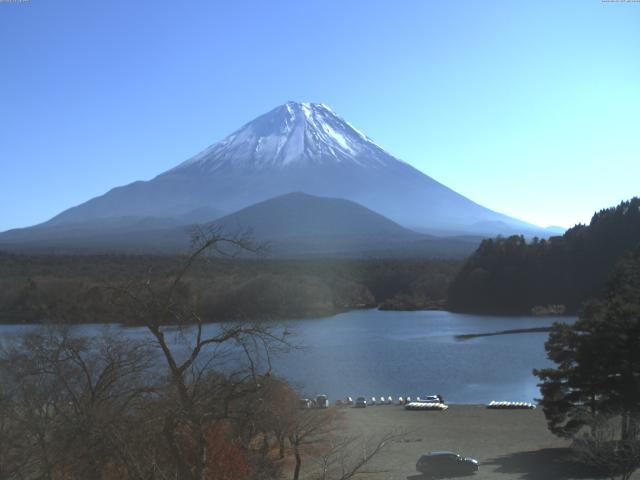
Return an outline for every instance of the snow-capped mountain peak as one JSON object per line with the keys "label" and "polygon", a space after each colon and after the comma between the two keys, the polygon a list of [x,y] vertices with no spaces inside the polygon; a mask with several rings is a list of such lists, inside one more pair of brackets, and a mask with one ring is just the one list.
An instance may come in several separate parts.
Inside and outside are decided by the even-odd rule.
{"label": "snow-capped mountain peak", "polygon": [[131,218],[148,225],[148,218],[171,222],[181,219],[206,223],[213,220],[211,212],[231,213],[269,199],[296,192],[314,196],[351,200],[404,226],[443,232],[469,233],[488,232],[504,233],[505,225],[524,231],[538,231],[537,227],[484,208],[389,154],[323,104],[288,102],[246,124],[232,134],[188,160],[148,181],[139,181],[113,189],[103,195],[66,210],[47,222],[48,226],[87,224],[87,228],[105,224],[131,225]]}
{"label": "snow-capped mountain peak", "polygon": [[290,101],[248,123],[227,137],[174,168],[172,173],[195,169],[203,173],[211,173],[226,169],[260,169],[278,167],[290,167],[304,165],[351,162],[363,166],[384,166],[398,161],[338,115],[329,106],[322,104]]}

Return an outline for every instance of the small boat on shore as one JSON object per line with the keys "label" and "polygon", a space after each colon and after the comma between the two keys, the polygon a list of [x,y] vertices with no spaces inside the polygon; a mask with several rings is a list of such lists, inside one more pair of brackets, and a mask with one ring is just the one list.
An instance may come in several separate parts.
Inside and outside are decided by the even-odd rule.
{"label": "small boat on shore", "polygon": [[443,411],[449,408],[445,403],[425,402],[410,402],[405,405],[405,409],[410,410],[420,410],[439,411]]}
{"label": "small boat on shore", "polygon": [[498,401],[491,401],[487,406],[488,409],[534,409],[537,407],[533,403],[527,402]]}

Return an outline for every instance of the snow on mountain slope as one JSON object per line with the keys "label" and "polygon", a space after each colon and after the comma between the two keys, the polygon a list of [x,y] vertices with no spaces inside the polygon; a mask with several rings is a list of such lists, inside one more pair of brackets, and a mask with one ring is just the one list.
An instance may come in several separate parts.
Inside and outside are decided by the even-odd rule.
{"label": "snow on mountain slope", "polygon": [[[139,181],[117,188],[61,213],[43,225],[75,224],[116,217],[180,217],[192,212],[220,211],[228,214],[264,200],[292,192],[300,192],[323,197],[342,198],[356,202],[404,226],[422,231],[495,234],[490,225],[501,225],[501,233],[510,228],[516,233],[545,235],[540,228],[483,207],[429,177],[409,164],[394,157],[323,104],[288,102],[255,119],[219,142],[212,145],[188,160],[148,181]],[[212,220],[204,216],[192,220],[203,222]]]}
{"label": "snow on mountain slope", "polygon": [[328,106],[321,104],[288,102],[247,124],[221,141],[211,146],[167,173],[178,173],[185,170],[199,169],[204,173],[213,173],[220,169],[235,168],[263,169],[274,167],[287,167],[293,165],[349,162],[362,166],[382,167],[396,161],[370,139],[336,114]]}

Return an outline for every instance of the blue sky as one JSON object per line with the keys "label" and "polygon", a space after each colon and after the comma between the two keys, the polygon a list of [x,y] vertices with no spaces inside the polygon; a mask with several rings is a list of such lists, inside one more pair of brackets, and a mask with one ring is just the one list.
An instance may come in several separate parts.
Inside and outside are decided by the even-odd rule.
{"label": "blue sky", "polygon": [[259,115],[288,100],[324,102],[391,153],[482,205],[541,225],[587,223],[594,211],[640,193],[640,3],[591,0],[510,2],[454,1],[226,1],[128,1],[14,0],[0,5],[0,230],[37,223],[113,187],[153,176],[175,165]]}

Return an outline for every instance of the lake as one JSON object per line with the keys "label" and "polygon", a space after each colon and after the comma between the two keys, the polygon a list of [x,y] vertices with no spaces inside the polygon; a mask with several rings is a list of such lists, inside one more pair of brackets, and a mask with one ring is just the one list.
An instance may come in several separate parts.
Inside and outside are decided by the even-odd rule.
{"label": "lake", "polygon": [[545,354],[544,345],[548,333],[526,333],[475,338],[463,341],[456,340],[454,335],[548,326],[559,320],[570,322],[576,321],[571,317],[495,316],[459,314],[443,311],[398,312],[394,311],[362,310],[349,312],[321,319],[289,322],[292,330],[296,332],[296,342],[310,346],[304,351],[291,353],[275,360],[275,370],[290,379],[299,382],[303,391],[309,395],[325,393],[333,399],[349,396],[412,396],[441,393],[448,403],[484,403],[493,400],[531,401],[540,396],[536,378],[532,374],[532,369],[551,365]]}
{"label": "lake", "polygon": [[[440,394],[450,403],[484,403],[494,400],[531,401],[538,397],[537,378],[532,375],[532,369],[552,365],[546,358],[544,345],[548,333],[526,333],[475,338],[462,341],[455,340],[456,335],[548,326],[557,321],[574,322],[574,317],[497,316],[459,314],[442,311],[427,311],[405,312],[369,310],[356,310],[324,318],[283,322],[293,334],[288,338],[295,344],[306,348],[276,356],[273,360],[273,369],[276,374],[286,377],[306,395],[326,394],[333,400],[347,396],[413,396]],[[4,337],[35,326],[0,325],[0,333]],[[75,328],[78,333],[95,334],[105,327],[98,325],[83,325]],[[141,338],[147,335],[143,328],[122,328],[126,335]]]}

